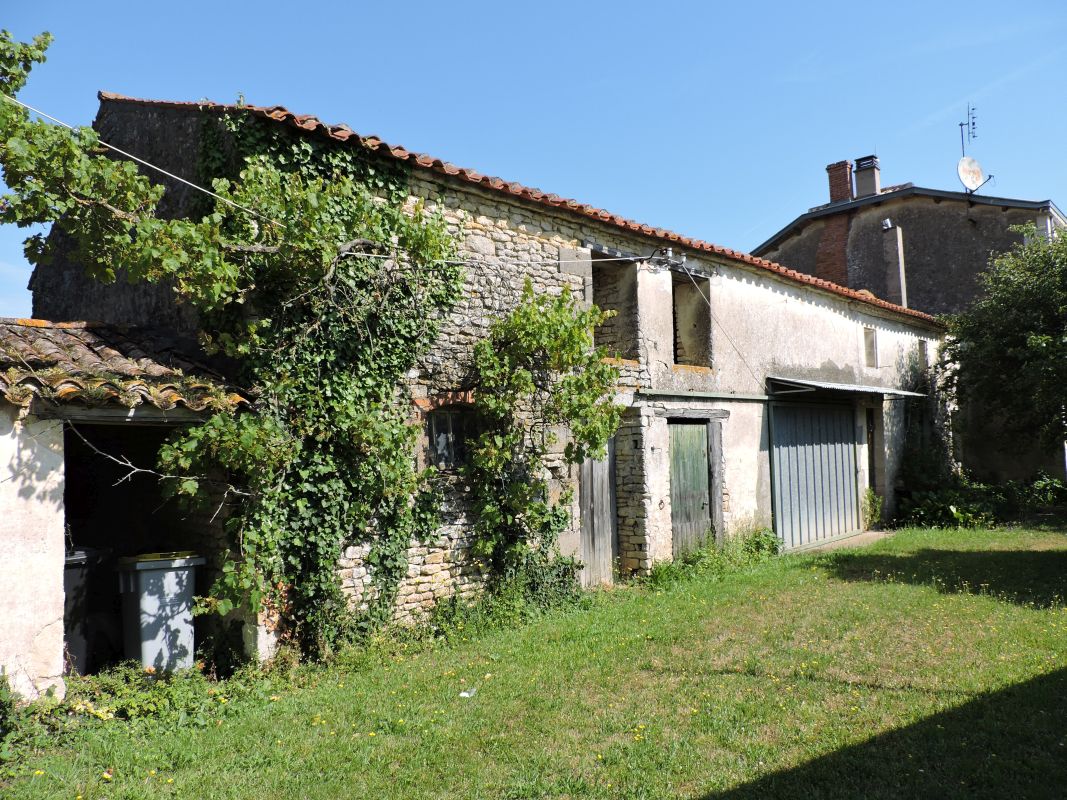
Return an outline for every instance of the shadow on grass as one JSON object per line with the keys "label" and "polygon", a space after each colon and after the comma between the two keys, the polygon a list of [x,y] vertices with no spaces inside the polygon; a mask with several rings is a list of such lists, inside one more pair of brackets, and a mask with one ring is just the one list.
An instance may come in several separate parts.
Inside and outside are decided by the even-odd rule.
{"label": "shadow on grass", "polygon": [[1059,671],[979,697],[951,711],[939,713],[910,726],[874,737],[866,742],[839,750],[793,769],[775,773],[723,793],[705,796],[704,800],[755,800],[759,798],[1006,798],[1063,798],[1067,792],[1067,669]]}
{"label": "shadow on grass", "polygon": [[901,555],[863,552],[838,552],[827,556],[819,563],[832,575],[843,581],[861,581],[900,582],[933,587],[944,593],[966,592],[989,595],[1008,602],[1043,607],[1062,605],[1067,601],[1067,551],[1059,550],[1034,551],[1028,550],[979,551],[923,549],[915,552]]}

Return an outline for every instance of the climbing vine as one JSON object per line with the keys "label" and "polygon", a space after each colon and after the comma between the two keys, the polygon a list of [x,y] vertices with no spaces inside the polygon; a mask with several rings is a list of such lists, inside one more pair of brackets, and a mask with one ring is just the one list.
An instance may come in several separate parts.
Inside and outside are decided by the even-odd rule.
{"label": "climbing vine", "polygon": [[[250,488],[251,497],[228,522],[241,556],[231,561],[214,593],[223,612],[235,598],[248,597],[256,607],[266,598],[284,605],[306,647],[315,650],[331,647],[344,633],[348,607],[336,577],[336,562],[345,545],[365,541],[376,590],[367,613],[374,622],[388,617],[405,565],[409,542],[434,530],[434,503],[426,475],[416,471],[413,455],[417,429],[408,422],[408,405],[400,395],[399,382],[436,338],[441,317],[455,301],[462,281],[458,268],[448,263],[453,248],[442,221],[416,208],[382,202],[342,171],[320,178],[321,163],[279,169],[276,155],[247,155],[237,183],[216,180],[216,189],[234,190],[233,199],[283,222],[281,233],[239,215],[231,218],[227,236],[282,250],[291,246],[292,229],[306,228],[305,247],[284,254],[253,252],[245,262],[256,285],[238,302],[205,312],[206,344],[239,359],[242,384],[257,387],[256,415],[216,416],[207,425],[188,431],[160,454],[163,467],[199,472],[215,464]],[[312,239],[331,243],[317,254]],[[248,129],[234,124],[238,137]]]}
{"label": "climbing vine", "polygon": [[[586,458],[603,456],[607,442],[619,425],[621,409],[610,399],[618,379],[618,370],[604,361],[606,351],[593,345],[593,329],[611,315],[592,306],[585,309],[567,290],[556,296],[536,294],[527,280],[520,304],[509,314],[492,325],[488,336],[474,348],[475,404],[482,429],[472,447],[467,473],[471,481],[476,515],[476,552],[492,562],[492,575],[505,582],[518,581],[533,599],[549,601],[574,582],[576,562],[558,557],[557,538],[568,525],[573,490],[566,478],[567,467],[580,464]],[[558,494],[555,498],[549,479],[551,462],[555,462]],[[565,426],[570,435],[563,445],[556,432]]]}
{"label": "climbing vine", "polygon": [[[75,237],[78,257],[92,276],[107,282],[125,278],[170,283],[178,299],[198,311],[207,349],[229,361],[235,381],[250,390],[254,413],[216,414],[203,425],[177,435],[160,453],[161,471],[175,475],[225,474],[237,491],[226,521],[233,549],[209,605],[222,613],[237,605],[285,607],[300,641],[313,652],[334,646],[352,622],[334,568],[344,544],[367,543],[376,589],[367,614],[371,620],[383,618],[391,608],[409,542],[435,527],[428,475],[417,471],[413,456],[416,435],[399,383],[437,336],[440,321],[457,298],[463,281],[443,219],[417,206],[402,206],[402,176],[392,167],[380,168],[361,148],[323,147],[307,138],[265,131],[263,122],[242,111],[211,120],[220,160],[200,165],[222,200],[196,219],[161,219],[155,212],[164,192],[128,161],[107,158],[93,129],[67,130],[32,120],[23,108],[0,101],[0,164],[11,193],[4,197],[0,220],[19,224],[56,223]],[[33,63],[43,61],[50,36],[22,44],[0,33],[0,90],[14,98]],[[217,503],[217,488],[193,476],[170,481],[167,488],[183,497]],[[27,254],[33,264],[46,264],[54,241],[38,235],[27,242]]]}
{"label": "climbing vine", "polygon": [[[0,101],[0,165],[11,191],[0,204],[0,221],[22,225],[54,223],[73,236],[76,258],[96,279],[163,282],[198,313],[205,349],[219,358],[253,402],[250,413],[231,408],[170,439],[158,456],[169,491],[219,508],[219,482],[202,476],[225,476],[230,557],[205,607],[224,613],[238,605],[282,610],[298,640],[310,651],[328,651],[350,632],[354,621],[336,575],[337,559],[347,545],[365,544],[375,589],[366,598],[366,623],[375,625],[390,616],[411,540],[428,536],[436,526],[432,472],[417,470],[413,452],[419,431],[411,422],[403,379],[437,338],[441,321],[459,298],[463,280],[444,219],[409,201],[407,169],[358,146],[339,146],[263,119],[253,110],[211,108],[200,128],[199,181],[210,184],[222,201],[197,198],[188,217],[165,220],[156,213],[164,191],[128,161],[110,158],[90,127],[71,131],[34,120],[14,102]],[[618,376],[593,346],[591,330],[607,316],[564,293],[554,297],[536,295],[528,283],[521,302],[475,349],[473,369],[477,410],[483,425],[467,469],[475,502],[479,551],[504,579],[538,574],[561,585],[573,584],[574,562],[559,558],[555,541],[568,522],[569,492],[552,495],[566,468],[600,452],[618,424],[619,410],[607,398]],[[42,62],[51,38],[46,34],[23,44],[0,31],[0,92],[15,98],[34,63]],[[35,266],[48,263],[56,240],[39,234],[27,240],[27,256]],[[572,438],[561,448],[554,431],[567,426]]]}

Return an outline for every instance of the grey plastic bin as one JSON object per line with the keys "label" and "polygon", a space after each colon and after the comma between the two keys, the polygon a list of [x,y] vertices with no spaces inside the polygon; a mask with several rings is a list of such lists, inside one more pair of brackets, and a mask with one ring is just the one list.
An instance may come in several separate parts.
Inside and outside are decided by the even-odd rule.
{"label": "grey plastic bin", "polygon": [[125,656],[141,662],[143,666],[166,671],[192,667],[194,663],[194,639],[192,609],[196,567],[205,563],[205,559],[190,552],[147,553],[119,560],[120,589],[122,597]]}
{"label": "grey plastic bin", "polygon": [[85,547],[66,551],[65,558],[64,581],[64,641],[70,670],[77,674],[86,674],[88,660],[88,636],[87,629],[88,607],[87,596],[90,553]]}

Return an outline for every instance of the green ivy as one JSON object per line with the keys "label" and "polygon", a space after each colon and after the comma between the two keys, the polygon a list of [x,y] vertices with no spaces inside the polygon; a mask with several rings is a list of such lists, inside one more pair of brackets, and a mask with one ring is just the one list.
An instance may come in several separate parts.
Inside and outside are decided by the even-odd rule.
{"label": "green ivy", "polygon": [[[622,408],[610,400],[619,377],[618,369],[604,362],[606,351],[593,344],[593,329],[611,315],[593,306],[586,308],[567,291],[555,296],[535,293],[528,279],[520,303],[511,313],[491,326],[488,336],[474,347],[475,403],[482,431],[474,442],[466,472],[472,486],[476,523],[475,552],[491,562],[493,576],[504,583],[523,582],[526,593],[549,601],[566,593],[574,580],[576,563],[558,556],[558,535],[569,526],[572,488],[562,473],[556,477],[560,485],[559,498],[553,501],[546,460],[556,450],[565,465],[578,465],[588,457],[603,457],[607,442],[618,427]],[[571,435],[560,452],[556,430],[567,428]]]}
{"label": "green ivy", "polygon": [[[197,427],[175,434],[158,456],[170,492],[222,510],[233,549],[204,608],[226,613],[237,605],[277,611],[306,650],[322,653],[338,645],[357,625],[336,575],[337,560],[347,545],[366,543],[373,584],[362,623],[373,627],[390,617],[412,539],[425,539],[438,526],[431,472],[417,470],[414,453],[419,430],[410,421],[405,377],[437,339],[441,322],[460,296],[463,280],[443,218],[408,204],[408,168],[355,143],[346,146],[282,125],[240,107],[206,115],[200,127],[199,175],[224,201],[200,203],[190,218],[163,219],[156,212],[164,187],[150,182],[132,162],[108,158],[92,128],[71,131],[32,120],[23,108],[0,101],[0,165],[11,192],[0,200],[0,221],[22,226],[52,222],[71,234],[89,274],[107,283],[123,272],[130,281],[166,282],[200,316],[204,347],[233,364],[233,376],[253,400],[252,414],[228,408]],[[477,407],[484,424],[467,471],[475,501],[479,553],[491,561],[498,577],[545,601],[574,587],[575,563],[558,557],[555,541],[568,523],[569,491],[553,500],[545,466],[559,428],[571,429],[561,458],[571,466],[600,453],[619,422],[619,410],[608,398],[619,376],[592,343],[592,331],[607,315],[570,297],[535,295],[528,283],[520,305],[474,348]],[[14,97],[51,42],[47,33],[24,45],[0,31],[0,89]],[[39,235],[27,239],[27,256],[35,266],[47,263],[54,240]]]}

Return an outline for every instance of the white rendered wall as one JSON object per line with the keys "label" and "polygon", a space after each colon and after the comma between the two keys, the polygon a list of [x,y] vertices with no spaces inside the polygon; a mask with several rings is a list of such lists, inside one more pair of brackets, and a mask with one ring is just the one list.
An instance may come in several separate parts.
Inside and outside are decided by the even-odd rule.
{"label": "white rendered wall", "polygon": [[14,690],[30,700],[50,687],[63,688],[64,528],[64,460],[62,423],[56,420],[18,419],[18,408],[4,403],[0,409],[0,666]]}

